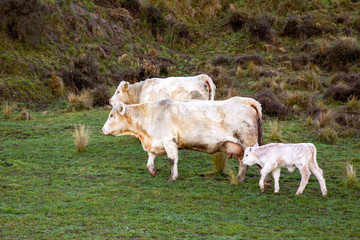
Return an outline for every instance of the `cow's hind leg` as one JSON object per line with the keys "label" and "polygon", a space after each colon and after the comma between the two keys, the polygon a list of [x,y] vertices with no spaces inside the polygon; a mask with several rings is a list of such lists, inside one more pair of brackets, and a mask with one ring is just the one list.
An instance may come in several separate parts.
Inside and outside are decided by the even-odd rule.
{"label": "cow's hind leg", "polygon": [[311,174],[307,165],[305,166],[303,166],[299,168],[299,169],[301,176],[301,180],[300,185],[296,193],[296,195],[298,195],[302,194],[302,193],[308,182],[310,175]]}
{"label": "cow's hind leg", "polygon": [[175,181],[178,176],[178,170],[177,166],[178,160],[178,147],[176,143],[172,140],[171,140],[163,143],[163,144],[169,160],[172,165],[171,170],[171,175],[168,181]]}
{"label": "cow's hind leg", "polygon": [[156,155],[152,153],[149,150],[148,153],[148,161],[146,166],[149,171],[154,178],[156,175],[157,170],[156,169],[154,165],[154,160],[156,156]]}
{"label": "cow's hind leg", "polygon": [[319,182],[323,198],[327,196],[327,191],[324,176],[323,178],[323,173],[322,168],[321,170],[318,166],[314,166],[316,165],[312,163],[309,163],[309,167],[311,172],[315,175]]}

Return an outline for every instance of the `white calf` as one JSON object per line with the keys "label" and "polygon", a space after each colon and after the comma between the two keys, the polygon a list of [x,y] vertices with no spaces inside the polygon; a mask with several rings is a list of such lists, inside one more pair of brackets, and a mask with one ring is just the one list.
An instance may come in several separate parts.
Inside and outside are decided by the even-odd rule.
{"label": "white calf", "polygon": [[274,185],[275,193],[279,192],[279,186],[280,168],[283,167],[287,168],[291,173],[295,168],[299,169],[301,176],[301,182],[296,194],[300,196],[306,186],[311,173],[309,170],[316,176],[319,182],[323,197],[328,196],[322,169],[318,167],[316,159],[316,147],[311,143],[288,144],[272,143],[260,147],[257,145],[247,148],[244,153],[243,164],[249,165],[258,164],[262,167],[259,185],[262,192],[264,192],[264,178],[268,173],[272,172],[275,183]]}

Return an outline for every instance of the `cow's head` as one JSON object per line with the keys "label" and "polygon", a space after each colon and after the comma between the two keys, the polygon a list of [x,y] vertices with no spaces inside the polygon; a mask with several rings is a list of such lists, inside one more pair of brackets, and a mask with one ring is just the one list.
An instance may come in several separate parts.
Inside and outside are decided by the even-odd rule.
{"label": "cow's head", "polygon": [[256,146],[252,147],[249,147],[245,149],[244,156],[242,162],[244,164],[250,166],[257,163],[258,161],[258,157],[254,150],[254,149]]}
{"label": "cow's head", "polygon": [[126,119],[124,115],[126,107],[124,103],[120,102],[120,104],[116,104],[114,105],[112,110],[109,114],[109,116],[101,131],[102,134],[106,135],[121,136],[127,129],[128,131],[128,124]]}
{"label": "cow's head", "polygon": [[129,82],[125,81],[121,81],[116,90],[114,94],[109,101],[110,105],[115,106],[113,105],[120,104],[120,102],[131,104],[129,95],[128,91],[129,89]]}

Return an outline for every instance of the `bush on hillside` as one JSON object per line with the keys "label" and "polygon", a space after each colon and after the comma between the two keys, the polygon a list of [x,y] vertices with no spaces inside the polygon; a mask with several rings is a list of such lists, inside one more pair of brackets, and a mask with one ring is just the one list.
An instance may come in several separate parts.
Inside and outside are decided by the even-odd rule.
{"label": "bush on hillside", "polygon": [[274,32],[271,27],[271,25],[267,19],[263,17],[260,17],[262,16],[251,19],[249,19],[246,24],[246,30],[250,35],[250,40],[255,43],[262,42],[275,43],[276,41],[276,37]]}
{"label": "bush on hillside", "polygon": [[228,14],[226,20],[226,24],[231,27],[232,31],[235,32],[236,32],[242,29],[245,25],[248,19],[248,13],[240,11],[235,10],[231,10]]}
{"label": "bush on hillside", "polygon": [[360,46],[356,39],[348,38],[343,38],[330,45],[320,46],[318,50],[314,55],[312,61],[315,63],[328,70],[347,70],[351,66],[359,63],[360,59]]}
{"label": "bush on hillside", "polygon": [[294,112],[288,107],[283,104],[283,103],[279,102],[271,91],[269,91],[265,90],[255,95],[255,99],[261,103],[262,107],[263,114],[267,115],[271,117],[276,117],[281,120],[285,120],[286,119],[291,118],[291,116]]}
{"label": "bush on hillside", "polygon": [[321,25],[316,17],[311,15],[306,15],[301,17],[297,16],[293,17],[293,16],[289,18],[285,24],[281,34],[283,36],[288,36],[293,38],[304,39],[316,36],[319,36],[325,32],[329,32],[331,30],[327,27]]}
{"label": "bush on hillside", "polygon": [[8,35],[15,39],[19,40],[31,46],[35,47],[40,45],[41,39],[46,27],[46,18],[49,14],[49,10],[45,4],[38,0],[4,0],[0,2],[0,21],[1,23],[0,28],[8,33]]}

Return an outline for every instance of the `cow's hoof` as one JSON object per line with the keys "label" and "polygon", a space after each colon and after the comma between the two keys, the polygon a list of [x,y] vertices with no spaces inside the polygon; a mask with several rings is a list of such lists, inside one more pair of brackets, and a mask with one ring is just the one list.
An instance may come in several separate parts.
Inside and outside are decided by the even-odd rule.
{"label": "cow's hoof", "polygon": [[327,193],[325,193],[321,195],[324,197],[327,197]]}
{"label": "cow's hoof", "polygon": [[264,193],[265,189],[263,188],[261,188],[261,192]]}
{"label": "cow's hoof", "polygon": [[157,170],[155,168],[151,173],[152,177],[155,177],[157,173]]}
{"label": "cow's hoof", "polygon": [[237,176],[237,179],[239,183],[243,183],[245,181],[245,177],[239,176]]}
{"label": "cow's hoof", "polygon": [[176,179],[169,178],[168,181],[169,182],[174,182]]}

